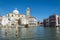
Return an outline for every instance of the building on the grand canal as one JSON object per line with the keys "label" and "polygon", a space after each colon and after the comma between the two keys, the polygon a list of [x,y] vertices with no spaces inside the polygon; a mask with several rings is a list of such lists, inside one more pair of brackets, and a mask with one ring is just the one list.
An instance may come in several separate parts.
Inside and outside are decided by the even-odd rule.
{"label": "building on the grand canal", "polygon": [[60,26],[60,15],[58,18],[58,26]]}
{"label": "building on the grand canal", "polygon": [[8,17],[9,22],[7,22],[11,25],[10,26],[15,24],[16,21],[18,21],[18,24],[23,25],[28,24],[29,26],[33,25],[36,26],[37,25],[37,21],[35,17],[30,16],[30,8],[27,8],[26,11],[26,15],[19,13],[18,9],[16,7],[13,11],[13,12],[7,14],[5,17]]}
{"label": "building on the grand canal", "polygon": [[28,19],[29,23],[28,21],[30,27],[30,25],[33,26],[37,26],[37,22],[36,18],[32,17],[29,17],[29,21]]}
{"label": "building on the grand canal", "polygon": [[49,25],[49,19],[47,18],[46,17],[43,21],[43,23],[44,27],[48,27]]}
{"label": "building on the grand canal", "polygon": [[58,18],[59,16],[54,14],[50,16],[49,17],[49,26],[58,26]]}
{"label": "building on the grand canal", "polygon": [[[44,26],[47,26],[47,25],[51,27],[52,26],[52,27],[57,27],[57,26],[60,26],[60,16],[59,15],[53,14],[53,15],[51,15],[48,17],[48,22],[47,22],[47,19],[45,19],[43,20]],[[48,23],[48,24],[47,24]]]}

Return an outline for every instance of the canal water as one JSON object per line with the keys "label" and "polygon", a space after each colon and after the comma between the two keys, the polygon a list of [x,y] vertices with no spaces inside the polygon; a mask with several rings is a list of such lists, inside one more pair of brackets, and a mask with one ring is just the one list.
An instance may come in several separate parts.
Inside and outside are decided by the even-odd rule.
{"label": "canal water", "polygon": [[23,28],[18,28],[17,34],[16,32],[16,28],[8,28],[7,33],[5,33],[5,28],[0,28],[0,40],[60,40],[60,28],[58,27],[44,27],[40,26],[42,27],[35,27]]}

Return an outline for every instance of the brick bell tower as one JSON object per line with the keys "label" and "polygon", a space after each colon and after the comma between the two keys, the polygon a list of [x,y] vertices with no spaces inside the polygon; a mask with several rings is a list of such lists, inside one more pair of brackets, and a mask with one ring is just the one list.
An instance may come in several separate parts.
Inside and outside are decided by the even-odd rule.
{"label": "brick bell tower", "polygon": [[27,8],[26,11],[26,17],[29,18],[30,16],[30,8]]}

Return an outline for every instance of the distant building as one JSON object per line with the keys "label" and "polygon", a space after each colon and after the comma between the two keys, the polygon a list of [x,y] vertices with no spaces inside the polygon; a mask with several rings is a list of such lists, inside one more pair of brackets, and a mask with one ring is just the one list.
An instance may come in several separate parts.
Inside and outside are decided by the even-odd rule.
{"label": "distant building", "polygon": [[43,20],[43,24],[46,28],[46,26],[52,27],[55,27],[60,26],[60,16],[59,16],[55,14],[54,14],[52,15],[51,15],[47,18]]}
{"label": "distant building", "polygon": [[44,27],[48,27],[49,25],[49,19],[47,18],[43,20],[43,25]]}
{"label": "distant building", "polygon": [[54,26],[52,27],[58,26],[58,15],[54,15],[56,14],[49,16],[49,26]]}
{"label": "distant building", "polygon": [[30,27],[30,25],[33,26],[37,26],[37,22],[36,18],[32,17],[29,17],[29,22],[28,22]]}
{"label": "distant building", "polygon": [[60,15],[58,18],[58,26],[60,26]]}
{"label": "distant building", "polygon": [[55,14],[52,15],[51,15],[46,19],[43,20],[43,22],[44,26],[48,26],[53,27],[60,26],[60,16],[59,16]]}

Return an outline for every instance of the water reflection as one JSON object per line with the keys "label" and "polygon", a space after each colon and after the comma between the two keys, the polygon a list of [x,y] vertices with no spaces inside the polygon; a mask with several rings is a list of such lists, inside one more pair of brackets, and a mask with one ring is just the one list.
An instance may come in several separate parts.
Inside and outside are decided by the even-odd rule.
{"label": "water reflection", "polygon": [[6,40],[60,40],[60,28],[58,26],[57,28],[53,27],[49,28],[51,27],[32,27],[28,28],[18,28],[17,32],[16,33],[16,28],[8,28],[8,31],[6,35],[5,32],[5,28],[0,28],[0,40],[3,40],[1,39]]}
{"label": "water reflection", "polygon": [[57,27],[56,30],[57,33],[60,33],[60,27]]}
{"label": "water reflection", "polygon": [[32,35],[34,34],[31,34],[35,32],[35,28],[22,28],[21,30],[22,34],[22,38],[32,38]]}
{"label": "water reflection", "polygon": [[56,34],[57,40],[60,40],[60,27],[57,27],[56,30]]}
{"label": "water reflection", "polygon": [[5,40],[10,40],[8,38],[8,34],[5,34]]}
{"label": "water reflection", "polygon": [[18,33],[16,33],[15,36],[15,40],[18,40]]}

